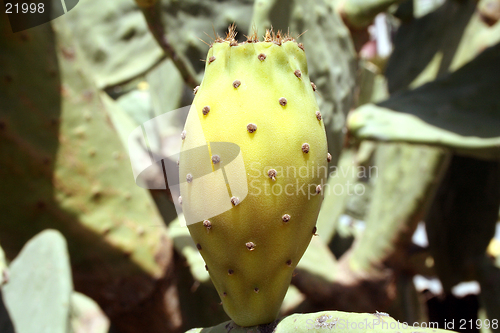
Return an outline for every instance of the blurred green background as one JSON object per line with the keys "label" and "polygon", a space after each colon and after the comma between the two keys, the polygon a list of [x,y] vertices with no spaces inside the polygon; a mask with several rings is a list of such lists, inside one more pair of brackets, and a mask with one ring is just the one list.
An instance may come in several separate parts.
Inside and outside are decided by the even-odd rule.
{"label": "blurred green background", "polygon": [[[282,307],[282,315],[332,310],[375,313],[382,310],[401,322],[448,322],[454,320],[456,332],[500,332],[500,229],[495,238],[500,201],[500,0],[183,0],[81,0],[70,12],[44,24],[13,34],[7,14],[0,14],[0,192],[0,279],[1,285],[0,332],[34,333],[181,332],[194,327],[210,327],[229,320],[186,228],[181,227],[168,190],[146,190],[135,184],[127,148],[129,133],[147,120],[191,103],[195,86],[202,82],[206,53],[214,33],[224,37],[229,24],[236,23],[240,42],[256,28],[260,37],[270,26],[299,37],[306,50],[310,77],[317,87],[317,99],[324,120],[332,159],[329,181],[332,191],[326,193],[318,221],[318,232],[299,264]],[[167,155],[185,120],[172,116],[167,127],[158,129],[154,140],[149,143],[156,153]],[[163,181],[163,175],[151,175],[151,182]]]}

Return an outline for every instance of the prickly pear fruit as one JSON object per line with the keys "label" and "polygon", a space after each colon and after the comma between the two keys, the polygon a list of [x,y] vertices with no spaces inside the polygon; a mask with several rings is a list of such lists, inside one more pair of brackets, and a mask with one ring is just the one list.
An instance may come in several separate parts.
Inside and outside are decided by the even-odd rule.
{"label": "prickly pear fruit", "polygon": [[[250,326],[268,323],[276,319],[295,267],[305,251],[316,229],[315,224],[323,197],[328,155],[325,129],[314,95],[315,86],[309,79],[304,48],[291,37],[268,31],[262,43],[254,33],[246,42],[238,43],[231,27],[226,39],[217,38],[208,52],[203,82],[198,88],[181,136],[183,140],[179,165],[181,202],[191,235],[206,263],[206,267],[219,294],[226,312],[239,326]],[[242,158],[242,168],[233,167],[222,143],[239,147]],[[230,208],[208,213],[214,205]],[[202,147],[201,152],[193,147]]]}

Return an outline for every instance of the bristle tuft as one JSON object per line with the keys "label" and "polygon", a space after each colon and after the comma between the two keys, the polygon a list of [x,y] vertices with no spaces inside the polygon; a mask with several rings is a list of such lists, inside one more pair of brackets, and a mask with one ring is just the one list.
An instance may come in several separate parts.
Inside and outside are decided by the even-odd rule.
{"label": "bristle tuft", "polygon": [[236,43],[235,38],[237,34],[236,27],[235,23],[232,23],[228,28],[228,33],[227,31],[225,41],[229,41],[231,43],[235,41],[237,46],[237,41]]}

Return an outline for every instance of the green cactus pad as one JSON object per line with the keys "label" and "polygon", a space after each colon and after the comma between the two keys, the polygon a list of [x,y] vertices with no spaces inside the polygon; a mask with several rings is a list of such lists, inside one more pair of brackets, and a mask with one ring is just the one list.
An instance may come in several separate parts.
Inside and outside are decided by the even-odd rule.
{"label": "green cactus pad", "polygon": [[368,104],[361,106],[352,113],[347,122],[351,134],[361,140],[372,139],[383,141],[401,141],[449,147],[454,153],[484,159],[497,159],[500,154],[500,119],[498,111],[500,104],[498,97],[498,87],[500,83],[500,43],[492,47],[485,49],[479,56],[456,71],[448,75],[413,90],[408,90],[393,95],[387,100],[376,105]]}
{"label": "green cactus pad", "polygon": [[[325,129],[308,76],[306,57],[302,46],[289,37],[267,32],[264,42],[259,42],[255,34],[249,37],[247,42],[237,43],[231,28],[226,39],[218,38],[207,54],[205,77],[198,90],[186,122],[180,165],[181,190],[182,204],[190,232],[207,265],[208,270],[228,315],[241,326],[250,326],[272,322],[277,316],[295,267],[302,256],[314,233],[327,172],[327,146]],[[189,149],[202,146],[209,148],[198,154]],[[236,145],[240,149],[229,159],[228,154]]]}
{"label": "green cactus pad", "polygon": [[2,287],[3,298],[16,331],[20,333],[43,332],[66,333],[69,325],[69,318],[70,300],[73,287],[69,257],[64,237],[59,231],[49,229],[43,231],[27,242],[19,254],[10,266],[10,278],[8,283]]}

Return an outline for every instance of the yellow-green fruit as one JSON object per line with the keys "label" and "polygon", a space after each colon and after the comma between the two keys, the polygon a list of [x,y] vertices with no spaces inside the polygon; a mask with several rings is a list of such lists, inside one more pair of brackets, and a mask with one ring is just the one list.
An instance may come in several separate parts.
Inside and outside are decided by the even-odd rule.
{"label": "yellow-green fruit", "polygon": [[[309,80],[305,53],[303,47],[290,38],[272,37],[268,34],[265,42],[252,41],[237,44],[232,37],[217,40],[208,51],[204,80],[198,89],[183,132],[183,143],[179,167],[180,176],[182,205],[191,235],[204,259],[213,282],[220,296],[226,313],[241,327],[269,323],[276,319],[295,267],[305,251],[316,229],[315,225],[322,200],[327,170],[328,155],[325,128],[314,96],[314,86]],[[239,155],[234,152],[234,147],[240,147]]]}

